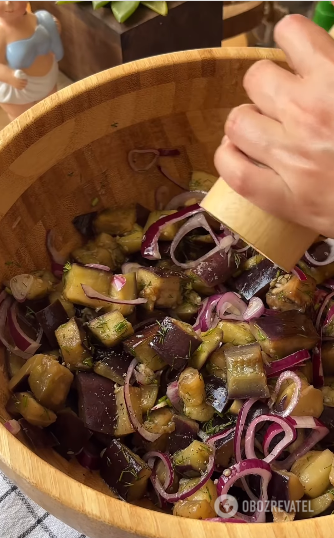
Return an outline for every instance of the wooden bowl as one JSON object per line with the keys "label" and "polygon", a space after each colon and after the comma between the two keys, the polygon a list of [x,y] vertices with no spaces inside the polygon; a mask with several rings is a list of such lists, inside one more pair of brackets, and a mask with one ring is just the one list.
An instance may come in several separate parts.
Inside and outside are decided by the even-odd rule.
{"label": "wooden bowl", "polygon": [[[92,201],[98,199],[97,209],[107,206],[124,205],[137,201],[153,208],[155,189],[164,182],[158,171],[140,174],[133,173],[126,160],[129,149],[141,147],[178,147],[181,152],[180,158],[166,159],[166,168],[187,186],[189,171],[196,169],[214,173],[213,154],[223,134],[224,123],[230,108],[248,101],[241,83],[246,70],[254,61],[266,57],[283,64],[285,59],[279,51],[259,49],[217,49],[178,53],[144,60],[114,68],[77,83],[40,103],[6,128],[1,134],[0,159],[0,275],[2,280],[19,273],[47,267],[49,262],[45,247],[46,230],[55,228],[63,244],[69,248],[79,244],[80,238],[74,234],[71,221],[74,216],[92,210]],[[67,462],[51,450],[35,454],[0,424],[0,469],[29,496],[46,510],[91,538],[127,537],[132,534],[162,538],[187,536],[201,538],[301,538],[307,534],[320,538],[332,536],[333,516],[293,523],[253,525],[221,524],[179,518],[137,507],[115,499],[99,477],[76,464]],[[4,407],[8,396],[7,381],[2,357],[0,373],[0,416],[7,416]],[[169,184],[171,196],[178,193],[178,188]]]}

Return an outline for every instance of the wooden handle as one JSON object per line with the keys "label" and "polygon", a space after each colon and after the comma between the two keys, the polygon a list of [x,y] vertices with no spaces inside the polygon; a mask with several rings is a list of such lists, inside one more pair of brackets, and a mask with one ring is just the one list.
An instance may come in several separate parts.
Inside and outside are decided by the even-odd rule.
{"label": "wooden handle", "polygon": [[314,241],[319,234],[300,225],[285,221],[267,213],[236,193],[220,177],[200,205],[209,213],[227,226],[258,251],[286,271],[290,271]]}

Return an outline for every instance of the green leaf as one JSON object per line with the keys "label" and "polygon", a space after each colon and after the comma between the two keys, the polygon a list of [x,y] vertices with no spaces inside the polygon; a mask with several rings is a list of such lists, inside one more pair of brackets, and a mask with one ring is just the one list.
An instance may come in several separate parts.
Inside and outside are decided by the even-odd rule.
{"label": "green leaf", "polygon": [[94,10],[101,8],[107,5],[108,3],[109,5],[109,0],[105,1],[95,1],[93,0],[92,2]]}
{"label": "green leaf", "polygon": [[135,12],[138,7],[140,3],[139,1],[111,1],[111,8],[114,16],[119,23],[123,23]]}
{"label": "green leaf", "polygon": [[150,9],[154,11],[160,15],[165,16],[168,14],[168,5],[166,1],[142,1],[141,3]]}

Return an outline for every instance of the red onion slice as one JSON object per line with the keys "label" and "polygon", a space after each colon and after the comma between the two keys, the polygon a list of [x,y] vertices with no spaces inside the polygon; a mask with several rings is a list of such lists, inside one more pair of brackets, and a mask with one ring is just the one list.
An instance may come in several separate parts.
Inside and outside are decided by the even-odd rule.
{"label": "red onion slice", "polygon": [[126,279],[123,275],[115,274],[112,280],[112,284],[113,284],[117,291],[121,291],[121,290],[126,284]]}
{"label": "red onion slice", "polygon": [[86,296],[91,299],[95,299],[103,301],[110,303],[121,304],[132,305],[136,305],[143,304],[147,302],[147,299],[141,298],[139,298],[131,300],[123,300],[106,296],[96,291],[92,288],[89,286],[82,284],[81,285],[83,290]]}
{"label": "red onion slice", "polygon": [[276,423],[272,423],[266,431],[265,434],[263,444],[263,452],[266,458],[269,454],[269,448],[272,441],[278,434],[282,433],[283,429],[280,425]]}
{"label": "red onion slice", "polygon": [[246,310],[243,315],[243,319],[246,321],[249,321],[253,319],[258,318],[262,315],[263,315],[265,311],[265,307],[262,300],[258,297],[251,297],[250,301]]}
{"label": "red onion slice", "polygon": [[147,431],[137,418],[132,405],[130,391],[130,383],[131,377],[137,364],[137,359],[133,359],[129,366],[126,376],[125,380],[124,389],[124,396],[126,405],[130,420],[132,425],[139,434],[145,439],[152,442],[158,439],[162,434],[155,434]]}
{"label": "red onion slice", "polygon": [[21,428],[21,427],[18,421],[14,419],[10,419],[12,420],[7,421],[3,424],[4,426],[11,434],[16,435],[20,432]]}
{"label": "red onion slice", "polygon": [[7,317],[8,311],[12,303],[12,298],[9,296],[7,296],[6,299],[2,301],[0,308],[0,339],[4,346],[11,352],[15,354],[24,359],[28,359],[33,355],[30,353],[28,353],[21,350],[16,346],[11,345],[6,338],[5,331]]}
{"label": "red onion slice", "polygon": [[269,463],[273,462],[283,451],[290,444],[296,440],[296,431],[286,419],[273,415],[261,415],[253,420],[247,429],[245,439],[245,450],[246,458],[249,459],[256,458],[254,442],[255,440],[256,427],[259,423],[269,421],[275,422],[281,427],[284,432],[284,437],[274,448],[271,453],[266,456],[262,461]]}
{"label": "red onion slice", "polygon": [[155,458],[159,458],[164,464],[166,472],[166,477],[165,482],[163,487],[165,491],[166,490],[173,485],[174,481],[174,470],[171,459],[168,455],[157,451],[150,451],[144,455],[143,458],[144,461],[147,462],[151,469],[153,469],[155,461]]}
{"label": "red onion slice", "polygon": [[102,455],[91,451],[88,446],[87,447],[83,447],[82,449],[76,456],[77,461],[79,462],[81,466],[92,471],[101,469],[100,468]]}
{"label": "red onion slice", "polygon": [[157,167],[161,174],[165,177],[170,181],[179,187],[184,190],[187,190],[187,188],[183,186],[180,180],[176,179],[170,175],[168,171],[163,167],[159,165],[157,165]]}
{"label": "red onion slice", "polygon": [[39,348],[43,332],[42,328],[40,327],[35,341],[26,335],[20,326],[17,318],[18,314],[17,307],[18,307],[17,303],[13,303],[7,313],[9,330],[15,344],[20,350],[29,354],[34,355]]}
{"label": "red onion slice", "polygon": [[178,156],[180,155],[180,151],[178,149],[174,148],[159,148],[158,150],[160,158],[161,157],[167,157],[174,156]]}
{"label": "red onion slice", "polygon": [[295,266],[293,270],[290,272],[294,275],[297,276],[300,281],[307,281],[307,277],[303,271],[297,266]]}
{"label": "red onion slice", "polygon": [[312,356],[312,364],[313,380],[313,384],[315,388],[320,388],[324,386],[324,375],[322,361],[321,347],[322,341],[322,333],[321,335],[321,340],[319,344],[313,349]]}
{"label": "red onion slice", "polygon": [[169,400],[174,408],[179,412],[182,412],[183,408],[183,403],[179,393],[178,382],[177,380],[172,382],[167,386],[166,395]]}
{"label": "red onion slice", "polygon": [[270,363],[266,368],[266,374],[268,378],[276,376],[279,373],[290,369],[311,358],[308,350],[300,350],[279,360],[276,360]]}
{"label": "red onion slice", "polygon": [[208,193],[206,193],[202,191],[187,191],[176,196],[169,201],[165,208],[167,210],[171,210],[178,209],[181,207],[185,206],[186,202],[190,200],[194,200],[195,204],[201,202],[206,195]]}
{"label": "red onion slice", "polygon": [[282,385],[284,381],[291,378],[295,385],[295,389],[292,397],[290,402],[288,406],[285,410],[281,411],[273,410],[273,413],[284,418],[290,415],[296,406],[298,402],[300,396],[301,390],[301,380],[295,372],[287,370],[287,371],[282,372],[277,380],[275,388],[273,393],[268,404],[269,408],[273,409],[278,395]]}
{"label": "red onion slice", "polygon": [[152,260],[162,259],[159,251],[158,242],[162,230],[168,225],[183,220],[188,217],[204,211],[197,203],[193,205],[182,209],[176,213],[161,218],[150,226],[143,237],[141,250],[141,254],[144,258]]}
{"label": "red onion slice", "polygon": [[323,242],[327,243],[330,247],[330,252],[326,260],[321,262],[317,261],[310,255],[308,251],[305,252],[305,256],[306,260],[312,264],[314,266],[322,266],[327,265],[334,262],[334,239],[329,239],[329,238],[323,241]]}
{"label": "red onion slice", "polygon": [[51,268],[52,272],[57,278],[61,278],[63,274],[63,267],[66,261],[66,257],[57,250],[54,245],[55,239],[55,230],[51,230],[47,232],[46,239],[46,247],[48,251],[51,261]]}
{"label": "red onion slice", "polygon": [[313,430],[311,434],[307,438],[299,447],[283,461],[276,461],[275,466],[279,469],[284,469],[289,470],[295,461],[311,450],[315,445],[329,433],[329,429],[317,419],[313,417],[298,417],[294,416],[292,417],[287,417],[287,421],[289,421],[292,426],[296,428],[309,429]]}
{"label": "red onion slice", "polygon": [[228,428],[228,429],[222,432],[218,432],[218,433],[211,436],[207,438],[205,442],[212,447],[216,442],[223,439],[231,434],[231,432],[236,430],[236,427],[231,427],[233,428]]}
{"label": "red onion slice", "polygon": [[323,302],[320,309],[319,310],[316,321],[315,326],[315,328],[319,331],[321,325],[321,321],[323,313],[327,305],[334,295],[334,290],[333,292],[327,295],[323,301]]}
{"label": "red onion slice", "polygon": [[206,332],[210,329],[215,327],[219,321],[217,316],[213,316],[213,312],[216,307],[222,296],[223,295],[213,295],[213,296],[206,298],[202,303],[199,310],[193,329],[196,331]]}
{"label": "red onion slice", "polygon": [[31,288],[34,281],[34,277],[29,274],[22,274],[14,277],[10,280],[10,288],[12,292],[14,298],[19,302],[24,302]]}
{"label": "red onion slice", "polygon": [[108,272],[110,272],[110,267],[104,265],[96,264],[85,264],[86,267],[90,267],[91,268]]}
{"label": "red onion slice", "polygon": [[[128,160],[129,164],[133,171],[138,172],[143,172],[148,170],[152,168],[157,162],[159,155],[160,155],[158,150],[154,149],[132,149],[128,154]],[[134,158],[136,154],[150,154],[150,152],[153,156],[153,158],[151,162],[147,165],[142,168],[138,168],[135,163]]]}
{"label": "red onion slice", "polygon": [[[247,310],[247,306],[244,302],[236,293],[232,292],[226,292],[221,298],[217,305],[217,313],[220,319],[241,320],[243,319],[244,314]],[[224,315],[227,310],[229,313],[228,315]]]}
{"label": "red onion slice", "polygon": [[262,460],[256,459],[249,459],[238,463],[225,470],[218,480],[217,487],[218,496],[227,495],[234,483],[240,479],[250,475],[259,475],[261,478],[261,494],[260,499],[257,499],[259,503],[257,511],[251,517],[237,512],[235,516],[249,523],[261,523],[265,522],[265,514],[266,502],[268,498],[268,485],[272,475],[271,469],[268,463]]}
{"label": "red onion slice", "polygon": [[135,272],[140,268],[143,267],[139,264],[137,263],[127,262],[129,263],[124,263],[121,268],[122,270],[122,274],[126,274],[130,273]]}
{"label": "red onion slice", "polygon": [[239,518],[223,518],[218,517],[214,518],[207,518],[203,520],[208,521],[220,523],[247,523],[246,521]]}

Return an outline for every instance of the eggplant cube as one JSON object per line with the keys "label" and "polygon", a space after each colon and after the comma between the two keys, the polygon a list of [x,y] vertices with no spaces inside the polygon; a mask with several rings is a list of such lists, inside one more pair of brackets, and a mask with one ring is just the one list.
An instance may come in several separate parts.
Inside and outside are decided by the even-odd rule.
{"label": "eggplant cube", "polygon": [[281,273],[273,263],[266,259],[264,259],[250,269],[244,272],[239,276],[233,280],[233,287],[244,299],[249,300],[254,296],[263,296],[268,291],[271,281]]}
{"label": "eggplant cube", "polygon": [[269,307],[275,309],[282,311],[297,310],[304,313],[308,307],[312,304],[316,285],[316,281],[308,275],[307,280],[303,281],[298,278],[298,276],[290,274],[284,274],[273,280],[270,285],[270,288],[266,296],[266,301]]}
{"label": "eggplant cube", "polygon": [[250,322],[250,327],[253,334],[261,346],[262,350],[270,356],[276,359],[280,359],[301,349],[312,349],[318,341],[319,337],[310,318],[303,314],[293,310],[294,311],[278,312],[274,315],[259,318]]}
{"label": "eggplant cube", "polygon": [[112,490],[125,500],[132,502],[141,499],[144,495],[147,488],[147,484],[152,472],[148,465],[137,455],[132,452],[128,447],[124,445],[117,439],[113,439],[110,445],[103,454],[100,472],[102,478]]}
{"label": "eggplant cube", "polygon": [[106,305],[105,301],[100,301],[95,299],[91,299],[86,296],[82,288],[82,284],[92,287],[96,291],[104,295],[108,295],[110,283],[110,274],[106,271],[99,270],[92,268],[80,266],[76,264],[72,264],[70,269],[65,273],[63,294],[65,299],[66,299],[72,303],[94,308],[104,307]]}
{"label": "eggplant cube", "polygon": [[112,311],[114,312],[109,312],[98,317],[89,322],[88,327],[91,333],[106,347],[113,347],[129,336],[134,333],[131,323],[127,321],[119,311]]}
{"label": "eggplant cube", "polygon": [[196,438],[199,430],[199,427],[197,422],[188,418],[184,416],[174,415],[173,420],[175,427],[175,431],[168,435],[167,449],[166,451],[171,454],[184,449],[190,445],[192,441]]}
{"label": "eggplant cube", "polygon": [[13,395],[10,401],[14,404],[16,412],[20,413],[31,425],[42,427],[46,427],[50,425],[56,421],[57,417],[55,413],[51,410],[47,409],[34,399],[30,392],[22,392],[13,394]]}
{"label": "eggplant cube", "polygon": [[85,427],[84,423],[70,408],[66,408],[58,413],[56,422],[50,427],[51,431],[59,443],[61,451],[66,455],[75,455],[79,453],[92,435],[91,431]]}
{"label": "eggplant cube", "polygon": [[130,232],[133,228],[135,224],[136,220],[136,207],[130,208],[108,208],[104,210],[98,214],[94,221],[94,228],[96,233],[104,232],[113,235],[122,235]]}
{"label": "eggplant cube", "polygon": [[67,322],[68,318],[67,314],[63,306],[59,300],[57,300],[45,308],[36,313],[36,318],[43,331],[47,338],[52,348],[57,348],[57,340],[55,336],[55,330],[61,325]]}
{"label": "eggplant cube", "polygon": [[119,385],[123,386],[125,381],[126,374],[133,357],[124,351],[113,350],[113,349],[96,348],[94,356],[94,372],[113,381]]}
{"label": "eggplant cube", "polygon": [[159,308],[174,308],[182,302],[182,298],[181,279],[179,275],[176,275],[168,271],[161,268],[140,268],[137,272],[137,283],[140,297],[146,298],[148,301],[146,305],[147,309],[152,310],[156,307]]}
{"label": "eggplant cube", "polygon": [[229,398],[237,398],[241,399],[252,398],[269,398],[269,391],[266,376],[264,369],[260,344],[250,344],[243,346],[235,346],[230,348],[225,351],[226,362],[227,366],[227,378],[228,394]]}
{"label": "eggplant cube", "polygon": [[[115,280],[112,278],[109,293],[110,297],[122,300],[132,300],[137,298],[137,292],[136,273],[132,272],[121,276],[125,279],[125,283],[123,287],[119,290],[115,284]],[[111,303],[103,309],[106,311],[119,311],[124,316],[128,316],[133,313],[135,306],[123,304]]]}
{"label": "eggplant cube", "polygon": [[173,455],[173,466],[178,473],[185,477],[191,478],[199,476],[206,470],[209,458],[212,453],[212,449],[206,444],[195,439],[189,446],[184,449],[177,452]]}
{"label": "eggplant cube", "polygon": [[55,332],[56,337],[65,363],[68,368],[72,370],[89,370],[92,366],[92,359],[90,353],[83,343],[85,334],[80,329],[74,317],[65,324],[60,326]]}
{"label": "eggplant cube", "polygon": [[166,316],[161,323],[158,331],[150,344],[153,349],[174,369],[179,370],[185,367],[188,363],[191,357],[201,344],[202,340],[190,325]]}
{"label": "eggplant cube", "polygon": [[139,333],[138,332],[123,342],[123,346],[126,352],[137,358],[137,360],[154,371],[158,371],[166,366],[166,364],[163,360],[150,345],[153,339],[159,330],[159,325],[156,323],[145,328]]}
{"label": "eggplant cube", "polygon": [[40,355],[36,360],[31,370],[28,382],[33,393],[37,400],[44,406],[54,411],[58,410],[64,406],[67,397],[74,378],[73,374],[65,367],[52,357],[44,355]]}
{"label": "eggplant cube", "polygon": [[190,275],[193,275],[199,279],[205,286],[214,287],[228,280],[237,269],[236,257],[234,253],[227,253],[224,251],[220,251],[210,256],[204,261],[198,264],[195,268],[191,270]]}

